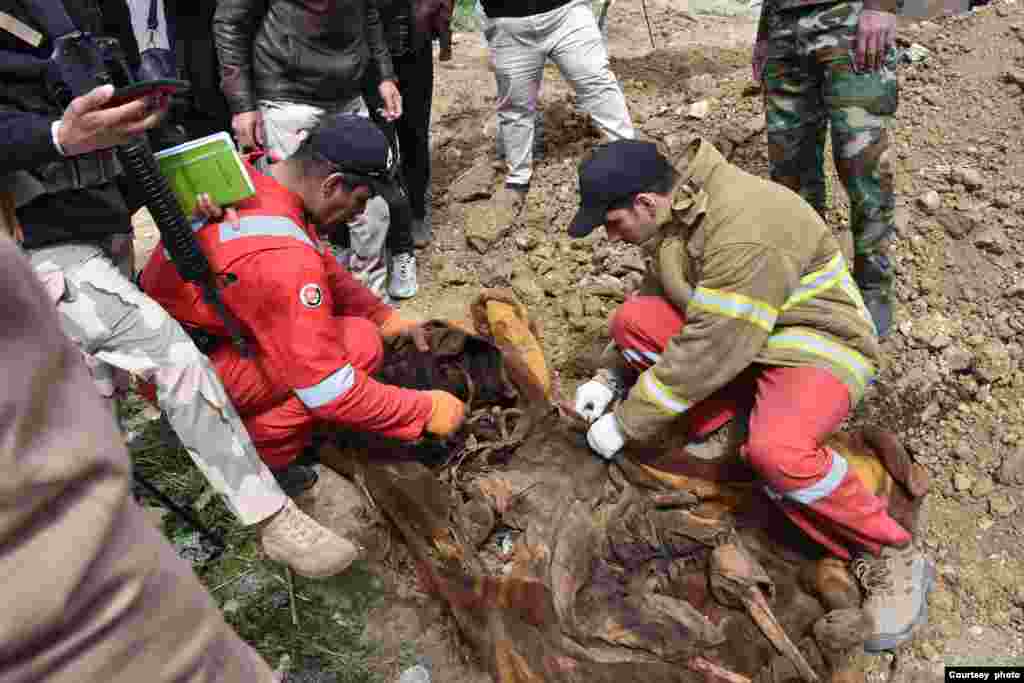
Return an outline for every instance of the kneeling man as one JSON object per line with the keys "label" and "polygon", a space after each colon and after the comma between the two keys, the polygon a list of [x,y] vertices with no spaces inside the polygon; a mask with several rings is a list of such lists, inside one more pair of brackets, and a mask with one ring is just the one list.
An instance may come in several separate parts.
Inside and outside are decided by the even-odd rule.
{"label": "kneeling man", "polygon": [[[699,417],[719,389],[746,390],[755,396],[749,438],[741,452],[764,482],[766,492],[806,534],[843,560],[861,553],[853,568],[869,593],[864,608],[875,619],[876,631],[865,646],[871,652],[891,649],[908,639],[926,615],[925,601],[933,569],[912,543],[910,534],[888,515],[886,502],[870,493],[841,455],[822,445],[855,406],[874,377],[878,352],[875,327],[834,237],[813,208],[792,191],[734,167],[709,143],[697,138],[674,165],[649,141],[616,141],[598,148],[579,168],[581,207],[568,232],[580,238],[604,224],[609,240],[645,245],[651,260],[643,293],[626,301],[612,319],[612,337],[621,355],[617,366],[605,368],[576,392],[577,410],[593,421],[587,437],[592,450],[610,460],[630,441],[648,441],[675,420]],[[623,399],[612,412],[604,414],[618,393]]]}

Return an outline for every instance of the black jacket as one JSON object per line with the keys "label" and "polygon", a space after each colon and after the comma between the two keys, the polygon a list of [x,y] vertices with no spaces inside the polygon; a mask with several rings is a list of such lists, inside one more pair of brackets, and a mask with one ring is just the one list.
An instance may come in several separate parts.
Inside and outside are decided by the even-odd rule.
{"label": "black jacket", "polygon": [[[51,124],[63,115],[62,107],[51,98],[42,80],[18,78],[0,72],[0,182],[13,182],[6,174],[23,171],[40,180],[55,172],[57,165],[66,163],[52,143]],[[43,195],[17,208],[17,214],[25,233],[25,247],[30,248],[74,241],[100,241],[114,234],[131,231],[130,214],[115,183],[108,183]],[[119,38],[131,63],[138,60],[138,56],[127,7],[124,0],[75,0],[65,2],[69,15],[78,27],[90,32]],[[37,49],[0,29],[0,50],[24,53],[43,58],[48,57],[53,49],[47,38]],[[18,0],[0,0],[0,10],[43,33]]]}
{"label": "black jacket", "polygon": [[221,86],[233,113],[257,110],[258,101],[266,99],[298,102],[329,108],[360,95],[363,75],[371,58],[375,61],[383,79],[394,79],[394,71],[385,42],[375,0],[220,0],[214,18],[214,35],[221,66]]}

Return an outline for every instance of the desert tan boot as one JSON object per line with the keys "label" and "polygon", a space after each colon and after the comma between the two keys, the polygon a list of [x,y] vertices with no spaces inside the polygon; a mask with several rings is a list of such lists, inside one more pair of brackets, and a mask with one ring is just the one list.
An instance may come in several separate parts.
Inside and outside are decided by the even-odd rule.
{"label": "desert tan boot", "polygon": [[309,578],[323,578],[339,574],[348,568],[360,553],[353,543],[321,525],[297,507],[289,498],[286,505],[267,522],[262,532],[262,543],[265,552],[270,559],[287,565],[299,575]]}
{"label": "desert tan boot", "polygon": [[875,631],[865,642],[865,651],[874,653],[894,649],[908,640],[918,628],[927,621],[927,600],[934,578],[934,567],[912,543],[903,548],[885,547],[878,558],[867,556],[856,559],[852,566],[854,575],[859,579],[867,595],[862,609],[874,620]]}

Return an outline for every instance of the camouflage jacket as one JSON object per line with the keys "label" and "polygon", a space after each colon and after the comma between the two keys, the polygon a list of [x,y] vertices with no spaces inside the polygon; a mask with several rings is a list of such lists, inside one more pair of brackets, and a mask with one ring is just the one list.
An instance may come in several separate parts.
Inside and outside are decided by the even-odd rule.
{"label": "camouflage jacket", "polygon": [[[758,40],[764,36],[766,19],[769,15],[781,11],[823,5],[837,5],[842,3],[835,0],[764,0],[758,27]],[[858,1],[845,3],[852,6],[855,12],[866,9],[897,13],[902,11],[904,0],[863,0],[863,2]]]}
{"label": "camouflage jacket", "polygon": [[663,296],[685,313],[686,325],[671,341],[654,366],[644,372],[615,413],[629,439],[647,440],[699,402],[735,378],[754,362],[771,366],[816,367],[830,371],[849,388],[851,407],[857,403],[874,375],[878,351],[874,327],[835,238],[815,211],[790,189],[748,173],[727,162],[711,144],[699,139],[688,149],[689,161],[676,165],[682,174],[673,198],[673,216],[647,246],[651,259],[644,293]]}

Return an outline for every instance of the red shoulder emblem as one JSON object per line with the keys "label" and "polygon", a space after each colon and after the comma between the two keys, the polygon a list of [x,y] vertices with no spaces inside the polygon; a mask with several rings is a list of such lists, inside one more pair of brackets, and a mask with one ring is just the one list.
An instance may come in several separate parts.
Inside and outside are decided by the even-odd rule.
{"label": "red shoulder emblem", "polygon": [[313,309],[318,307],[322,304],[323,298],[323,294],[320,286],[315,283],[307,283],[301,287],[299,295],[300,301],[304,307]]}

